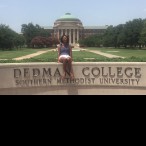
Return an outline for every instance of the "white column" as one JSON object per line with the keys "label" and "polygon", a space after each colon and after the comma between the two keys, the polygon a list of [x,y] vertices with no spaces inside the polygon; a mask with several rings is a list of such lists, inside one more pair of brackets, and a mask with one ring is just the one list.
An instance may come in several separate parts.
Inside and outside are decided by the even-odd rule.
{"label": "white column", "polygon": [[75,28],[73,31],[73,44],[75,44]]}
{"label": "white column", "polygon": [[79,29],[77,29],[77,41],[79,41]]}
{"label": "white column", "polygon": [[71,29],[69,29],[69,42],[71,45]]}
{"label": "white column", "polygon": [[65,29],[65,33],[67,36],[67,29]]}
{"label": "white column", "polygon": [[60,33],[58,28],[57,33],[58,40],[60,40]]}
{"label": "white column", "polygon": [[63,34],[63,29],[61,29],[61,37]]}

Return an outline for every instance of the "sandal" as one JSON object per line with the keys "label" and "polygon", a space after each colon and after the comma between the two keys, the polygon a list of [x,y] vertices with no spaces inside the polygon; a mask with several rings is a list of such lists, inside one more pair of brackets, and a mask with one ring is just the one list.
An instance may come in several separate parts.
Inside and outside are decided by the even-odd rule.
{"label": "sandal", "polygon": [[63,80],[66,78],[66,74],[65,72],[63,76],[61,76],[62,81]]}
{"label": "sandal", "polygon": [[73,73],[70,73],[70,78],[73,80],[75,78]]}

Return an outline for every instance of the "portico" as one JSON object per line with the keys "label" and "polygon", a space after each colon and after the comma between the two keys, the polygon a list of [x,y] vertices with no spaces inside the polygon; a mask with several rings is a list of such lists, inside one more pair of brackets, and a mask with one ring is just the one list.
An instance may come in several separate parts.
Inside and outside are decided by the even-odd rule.
{"label": "portico", "polygon": [[61,17],[54,22],[54,26],[52,27],[43,27],[48,30],[49,30],[49,31],[52,35],[53,38],[57,38],[59,41],[61,37],[64,33],[65,34],[69,36],[70,43],[69,41],[69,43],[73,45],[77,44],[80,39],[87,37],[91,35],[94,35],[99,34],[97,35],[103,34],[108,27],[109,26],[83,26],[83,25],[80,19],[76,18],[76,17],[69,13],[67,13]]}
{"label": "portico", "polygon": [[64,34],[68,35],[70,40],[70,44],[76,44],[78,42],[82,35],[82,31],[83,27],[82,22],[77,18],[73,16],[69,13],[67,13],[59,19],[56,20],[54,24],[53,30],[55,31],[53,33],[55,38],[56,36],[58,39]]}
{"label": "portico", "polygon": [[80,30],[79,29],[71,28],[66,29],[62,28],[57,28],[59,29],[54,29],[54,37],[57,37],[58,39],[61,38],[62,35],[65,34],[69,36],[69,38],[70,42],[68,43],[72,44],[76,44],[79,40],[80,36]]}

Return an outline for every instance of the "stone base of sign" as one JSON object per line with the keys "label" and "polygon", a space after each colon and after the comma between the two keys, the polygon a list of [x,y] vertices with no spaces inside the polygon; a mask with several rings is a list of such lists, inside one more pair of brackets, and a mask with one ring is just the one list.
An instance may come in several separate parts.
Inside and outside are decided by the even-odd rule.
{"label": "stone base of sign", "polygon": [[146,95],[146,88],[130,88],[108,87],[93,86],[89,87],[48,87],[50,88],[46,87],[29,88],[13,89],[0,89],[0,95]]}
{"label": "stone base of sign", "polygon": [[146,63],[138,62],[130,63],[100,62],[85,62],[80,63],[74,62],[73,67],[75,76],[75,80],[71,80],[68,76],[65,80],[60,79],[63,72],[63,68],[62,64],[54,63],[25,63],[13,64],[15,63],[9,64],[0,64],[0,95],[146,95]]}

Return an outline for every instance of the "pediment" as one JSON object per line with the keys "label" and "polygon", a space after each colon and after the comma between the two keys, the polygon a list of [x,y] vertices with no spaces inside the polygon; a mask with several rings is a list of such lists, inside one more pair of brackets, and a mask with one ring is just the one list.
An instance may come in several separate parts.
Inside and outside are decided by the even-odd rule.
{"label": "pediment", "polygon": [[63,24],[59,24],[54,27],[56,28],[80,28],[81,26],[77,24],[73,23],[61,23]]}

